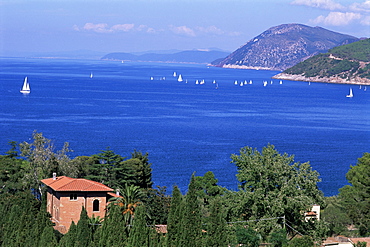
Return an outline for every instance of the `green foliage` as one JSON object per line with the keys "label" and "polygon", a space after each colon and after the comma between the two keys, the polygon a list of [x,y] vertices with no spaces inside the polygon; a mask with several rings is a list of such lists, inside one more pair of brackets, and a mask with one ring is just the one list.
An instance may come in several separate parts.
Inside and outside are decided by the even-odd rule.
{"label": "green foliage", "polygon": [[45,227],[42,234],[40,238],[40,241],[38,246],[43,247],[53,247],[58,245],[55,234],[54,235],[54,230],[52,226],[48,225],[49,226],[45,226]]}
{"label": "green foliage", "polygon": [[170,196],[166,194],[166,187],[162,187],[158,186],[154,189],[148,189],[146,192],[146,198],[142,200],[147,209],[147,211],[153,221],[157,224],[162,224],[166,225],[169,212],[170,206],[171,197]]}
{"label": "green foliage", "polygon": [[354,60],[362,61],[366,62],[370,62],[370,39],[365,39],[353,43],[341,46],[336,47],[329,50],[329,53],[333,54],[335,56],[343,59]]}
{"label": "green foliage", "polygon": [[75,174],[77,170],[74,166],[71,166],[67,153],[71,151],[69,148],[69,144],[65,143],[62,149],[56,153],[54,153],[54,146],[50,139],[45,138],[42,133],[38,133],[35,131],[32,136],[33,140],[33,143],[24,142],[20,144],[21,155],[27,159],[28,163],[28,167],[25,168],[25,182],[27,183],[27,187],[31,189],[37,189],[40,195],[42,195],[41,184],[41,180],[47,178],[51,177],[53,172],[63,172],[63,175],[68,175]]}
{"label": "green foliage", "polygon": [[83,206],[80,214],[80,218],[77,224],[76,229],[76,233],[75,246],[78,247],[90,246],[90,245],[92,238],[92,232],[90,228],[89,222],[89,218],[87,215],[86,209]]}
{"label": "green foliage", "polygon": [[135,218],[133,221],[133,225],[129,235],[128,242],[128,246],[131,247],[136,247],[149,246],[150,240],[150,236],[151,236],[149,227],[147,226],[146,217],[146,211],[144,206],[138,206],[136,211]]}
{"label": "green foliage", "polygon": [[215,198],[211,203],[210,210],[210,215],[207,222],[206,229],[206,236],[205,240],[206,246],[215,247],[224,246],[227,242],[227,237],[225,233],[226,231],[226,222],[224,214],[224,209],[222,204],[219,198]]}
{"label": "green foliage", "polygon": [[222,193],[226,190],[221,187],[217,185],[218,179],[216,179],[213,173],[214,172],[209,171],[205,173],[203,177],[201,176],[196,176],[195,179],[195,185],[197,192],[197,196],[202,199],[203,199],[205,205],[208,205],[211,198],[222,195]]}
{"label": "green foliage", "polygon": [[315,246],[313,240],[308,236],[301,236],[303,237],[298,237],[293,239],[289,242],[288,247],[313,247]]}
{"label": "green foliage", "polygon": [[251,228],[246,228],[243,226],[238,226],[236,229],[236,233],[238,244],[242,244],[243,246],[250,247],[258,247],[260,242],[261,242],[261,235]]}
{"label": "green foliage", "polygon": [[201,240],[202,234],[202,225],[199,202],[196,194],[197,190],[195,186],[195,177],[193,173],[188,189],[188,191],[185,197],[184,211],[183,214],[181,226],[182,237],[181,238],[181,246],[197,246],[201,245],[202,239]]}
{"label": "green foliage", "polygon": [[148,158],[148,152],[144,156],[141,152],[133,151],[131,159],[125,160],[125,158],[115,153],[108,148],[100,153],[92,156],[88,161],[90,163],[86,170],[86,174],[85,178],[102,183],[112,188],[120,188],[126,185],[134,185],[143,188],[148,189],[152,187],[152,183],[151,174],[152,170]]}
{"label": "green foliage", "polygon": [[121,208],[119,205],[112,202],[106,215],[104,219],[102,227],[98,233],[100,234],[96,238],[96,245],[100,247],[123,246],[127,239],[129,234],[128,227],[123,217]]}
{"label": "green foliage", "polygon": [[166,246],[170,247],[174,247],[179,246],[181,237],[181,225],[183,214],[183,200],[182,195],[178,187],[174,186],[172,193],[172,195],[169,214],[168,216],[167,233],[167,244]]}
{"label": "green foliage", "polygon": [[70,226],[69,230],[61,239],[59,243],[59,246],[62,247],[74,247],[76,242],[76,235],[77,231],[76,224],[72,221],[71,225]]}
{"label": "green foliage", "polygon": [[[328,53],[316,55],[284,71],[284,73],[300,75],[307,77],[324,77],[339,76],[344,79],[358,76],[370,79],[370,39],[366,39],[346,45],[336,47],[328,51]],[[369,63],[361,69],[359,61]]]}
{"label": "green foliage", "polygon": [[323,193],[318,189],[317,184],[320,181],[318,173],[312,169],[308,162],[304,163],[294,162],[294,157],[286,154],[280,155],[272,144],[263,148],[261,153],[255,149],[249,147],[245,147],[240,150],[240,155],[232,155],[232,162],[237,166],[238,172],[237,177],[240,183],[241,192],[234,193],[225,197],[230,198],[229,209],[229,216],[233,220],[256,220],[266,218],[275,218],[275,220],[267,221],[256,221],[255,227],[263,230],[262,235],[267,236],[274,229],[281,227],[283,223],[282,217],[289,221],[295,229],[307,229],[307,224],[303,219],[302,212],[307,211],[314,203],[323,204]]}
{"label": "green foliage", "polygon": [[353,223],[352,222],[351,220],[348,216],[345,209],[337,196],[334,196],[332,197],[325,198],[326,202],[326,208],[322,210],[321,215],[322,220],[323,220],[329,224],[329,235],[347,235],[347,226]]}
{"label": "green foliage", "polygon": [[285,229],[276,229],[270,234],[269,239],[269,243],[271,243],[271,246],[274,247],[281,247],[286,246],[287,242],[288,242],[287,237],[287,233]]}
{"label": "green foliage", "polygon": [[346,177],[351,185],[347,185],[340,189],[339,197],[348,215],[353,221],[358,228],[362,236],[366,235],[370,233],[370,153],[365,153],[362,157],[358,159],[357,165],[351,167],[346,176]]}

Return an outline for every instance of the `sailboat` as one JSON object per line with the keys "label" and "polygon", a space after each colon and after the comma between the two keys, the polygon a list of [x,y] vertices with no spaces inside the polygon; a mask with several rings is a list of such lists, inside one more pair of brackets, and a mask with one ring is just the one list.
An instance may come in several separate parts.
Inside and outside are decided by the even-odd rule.
{"label": "sailboat", "polygon": [[175,71],[173,74],[173,77],[176,77],[177,75]]}
{"label": "sailboat", "polygon": [[93,78],[93,73],[90,73],[90,78]]}
{"label": "sailboat", "polygon": [[352,88],[350,88],[350,91],[348,95],[345,96],[349,98],[350,98],[354,97],[353,96]]}
{"label": "sailboat", "polygon": [[182,82],[183,81],[181,73],[178,78],[178,82]]}
{"label": "sailboat", "polygon": [[23,85],[21,90],[19,91],[24,94],[29,94],[30,92],[30,86],[27,80],[27,77],[25,77]]}

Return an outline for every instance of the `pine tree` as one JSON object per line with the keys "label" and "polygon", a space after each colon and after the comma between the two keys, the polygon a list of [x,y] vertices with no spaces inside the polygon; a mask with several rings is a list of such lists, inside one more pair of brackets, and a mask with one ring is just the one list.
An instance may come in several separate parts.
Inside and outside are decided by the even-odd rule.
{"label": "pine tree", "polygon": [[181,230],[180,232],[182,217],[182,201],[183,201],[181,192],[177,186],[174,186],[172,194],[172,196],[169,214],[168,218],[167,231],[167,246],[169,247],[173,247],[178,246],[180,241],[181,235]]}
{"label": "pine tree", "polygon": [[200,210],[199,202],[196,194],[197,190],[195,184],[195,178],[193,173],[189,186],[188,192],[185,198],[184,213],[182,220],[182,229],[181,246],[200,246],[202,239],[202,226]]}

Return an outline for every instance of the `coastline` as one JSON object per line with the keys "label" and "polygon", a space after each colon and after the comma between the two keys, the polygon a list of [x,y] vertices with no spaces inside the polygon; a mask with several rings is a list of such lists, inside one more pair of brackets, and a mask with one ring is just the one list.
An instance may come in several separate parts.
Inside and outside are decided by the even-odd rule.
{"label": "coastline", "polygon": [[349,79],[345,79],[338,77],[306,77],[302,75],[296,75],[284,73],[280,73],[276,75],[271,78],[276,79],[284,80],[299,81],[314,82],[327,83],[339,84],[358,85],[370,85],[370,81],[369,79],[357,77]]}

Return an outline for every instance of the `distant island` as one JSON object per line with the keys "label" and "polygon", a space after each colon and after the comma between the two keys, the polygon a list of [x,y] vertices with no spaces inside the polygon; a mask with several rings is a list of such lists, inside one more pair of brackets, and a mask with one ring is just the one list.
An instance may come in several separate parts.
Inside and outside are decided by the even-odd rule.
{"label": "distant island", "polygon": [[188,51],[182,51],[174,53],[168,54],[152,53],[148,53],[137,55],[130,53],[126,53],[120,52],[110,53],[106,55],[101,58],[103,60],[113,60],[126,61],[149,62],[157,62],[180,63],[193,63],[208,64],[215,60],[224,57],[226,57],[230,52],[211,50],[190,50]]}
{"label": "distant island", "polygon": [[273,77],[275,79],[306,81],[330,83],[355,84],[358,85],[370,85],[370,39],[365,39],[350,44],[337,47],[330,49],[327,53],[319,54],[304,61],[296,65]]}
{"label": "distant island", "polygon": [[319,27],[312,27],[300,24],[283,24],[269,29],[252,39],[235,51],[223,59],[218,59],[212,62],[212,65],[220,67],[229,68],[261,69],[272,70],[284,70],[304,60],[317,54],[326,52],[333,47],[351,43],[360,40],[355,37],[335,32]]}

